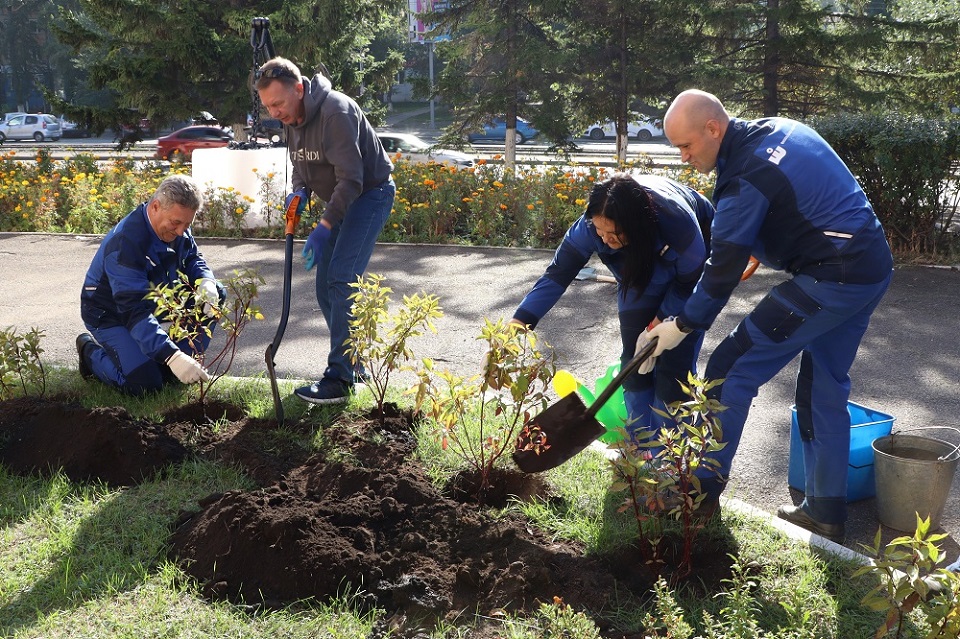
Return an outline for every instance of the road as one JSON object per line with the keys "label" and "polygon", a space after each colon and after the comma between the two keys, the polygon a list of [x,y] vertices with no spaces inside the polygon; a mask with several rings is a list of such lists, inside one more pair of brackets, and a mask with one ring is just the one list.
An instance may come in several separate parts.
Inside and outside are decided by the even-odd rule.
{"label": "road", "polygon": [[[953,330],[960,312],[960,270],[899,266],[887,295],[875,314],[851,373],[853,401],[895,417],[894,430],[931,426],[960,427],[960,350]],[[396,300],[421,291],[439,296],[445,315],[437,324],[438,334],[423,336],[411,344],[417,357],[432,357],[439,367],[464,376],[475,375],[484,352],[477,338],[484,318],[508,318],[551,259],[552,251],[448,246],[380,244],[375,252],[368,271],[383,274]],[[101,238],[88,236],[0,233],[0,326],[44,329],[44,358],[52,363],[76,367],[75,336],[82,331],[78,298],[84,274]],[[796,365],[789,366],[765,385],[755,399],[726,493],[772,514],[778,505],[801,497],[787,486],[790,431]],[[618,357],[619,339],[614,286],[600,281],[577,281],[538,326],[538,334],[556,349],[560,365],[591,386]],[[275,332],[281,292],[283,244],[280,240],[203,240],[200,246],[215,272],[226,273],[239,266],[257,268],[266,281],[259,300],[267,319],[253,324],[243,335],[233,373],[248,376],[264,376],[264,353]],[[312,379],[322,371],[329,338],[313,294],[312,276],[296,260],[290,321],[276,359],[280,378]],[[706,338],[701,364],[717,344],[783,275],[762,269],[740,286]],[[847,547],[871,543],[879,525],[874,498],[850,504]],[[948,556],[956,559],[960,532],[960,481],[955,480],[942,520]],[[945,432],[940,437],[958,443],[960,433]],[[403,385],[411,378],[398,375],[396,383]],[[884,539],[900,534],[885,528]]]}
{"label": "road", "polygon": [[[121,153],[116,150],[117,142],[112,134],[105,134],[97,137],[62,139],[56,142],[7,141],[0,148],[0,153],[11,154],[13,160],[30,161],[35,158],[38,149],[47,150],[53,158],[62,159],[81,153],[90,153],[102,161],[117,158],[153,159],[156,148],[156,139],[146,139]],[[574,140],[579,148],[567,159],[547,151],[548,144],[531,141],[517,147],[517,158],[520,163],[556,162],[597,163],[608,166],[614,166],[615,142],[611,139],[596,141],[585,138]],[[636,159],[643,155],[650,157],[656,165],[679,164],[679,153],[661,137],[648,142],[630,142],[628,146],[628,159]],[[476,159],[494,160],[503,154],[503,145],[478,143],[465,146],[465,152],[473,154]],[[429,143],[435,143],[438,131],[402,129],[406,132],[412,132]]]}

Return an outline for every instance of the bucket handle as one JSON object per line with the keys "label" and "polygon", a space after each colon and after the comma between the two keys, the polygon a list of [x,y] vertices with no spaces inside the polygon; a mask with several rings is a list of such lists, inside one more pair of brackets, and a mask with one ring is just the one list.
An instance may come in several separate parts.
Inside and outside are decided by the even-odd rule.
{"label": "bucket handle", "polygon": [[[960,434],[960,428],[949,426],[931,426],[927,427],[917,427],[899,430],[895,433],[891,433],[891,436],[908,432],[931,430],[950,430]],[[956,444],[950,453],[942,456],[938,457],[938,461],[946,461],[950,460],[960,453],[960,444]]]}

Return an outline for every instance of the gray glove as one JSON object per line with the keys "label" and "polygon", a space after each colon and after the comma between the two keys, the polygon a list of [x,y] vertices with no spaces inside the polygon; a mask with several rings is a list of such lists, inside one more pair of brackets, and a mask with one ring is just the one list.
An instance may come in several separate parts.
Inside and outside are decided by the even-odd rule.
{"label": "gray glove", "polygon": [[653,328],[646,332],[646,337],[651,338],[655,336],[659,338],[658,343],[654,352],[654,356],[659,356],[663,351],[673,349],[691,332],[689,329],[685,330],[679,326],[675,317],[669,317]]}
{"label": "gray glove", "polygon": [[[650,355],[640,366],[637,372],[640,374],[648,374],[652,372],[655,366],[657,357],[656,355]],[[648,345],[649,341],[649,329],[646,329],[639,337],[636,344],[634,353],[635,355]]]}
{"label": "gray glove", "polygon": [[217,288],[215,280],[208,278],[201,278],[198,282],[195,295],[197,306],[201,305],[206,316],[211,318],[216,317],[219,313],[218,309],[219,305],[219,292]]}
{"label": "gray glove", "polygon": [[211,378],[209,374],[194,358],[179,350],[178,350],[166,360],[166,363],[179,380],[185,384],[191,384],[203,381],[209,381]]}

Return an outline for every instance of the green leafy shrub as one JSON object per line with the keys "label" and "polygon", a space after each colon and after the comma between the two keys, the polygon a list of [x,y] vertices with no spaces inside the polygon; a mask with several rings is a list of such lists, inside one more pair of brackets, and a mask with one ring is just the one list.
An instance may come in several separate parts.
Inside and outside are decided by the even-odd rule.
{"label": "green leafy shrub", "polygon": [[945,249],[951,240],[950,227],[957,219],[960,154],[960,118],[926,118],[915,115],[892,112],[880,114],[847,114],[816,119],[811,123],[834,148],[858,179],[882,222],[895,252],[936,253]]}
{"label": "green leafy shrub", "polygon": [[[719,415],[725,408],[716,400],[708,397],[708,392],[723,380],[708,381],[689,372],[687,382],[680,386],[689,399],[671,404],[666,412],[656,410],[676,426],[665,425],[658,432],[637,430],[636,442],[621,428],[622,438],[608,446],[620,453],[611,462],[615,473],[611,492],[628,492],[619,512],[631,511],[638,525],[642,553],[649,567],[657,574],[663,564],[663,519],[670,516],[681,521],[684,548],[675,575],[682,578],[691,572],[693,541],[705,522],[697,513],[707,495],[702,490],[697,471],[703,469],[715,472],[719,464],[712,454],[724,448]],[[658,449],[654,455],[649,451],[653,448]]]}
{"label": "green leafy shrub", "polygon": [[367,384],[374,396],[381,421],[384,417],[384,409],[391,373],[399,369],[414,355],[406,342],[411,338],[422,335],[424,328],[436,333],[433,321],[443,316],[437,296],[424,294],[403,297],[403,305],[392,316],[389,311],[391,288],[382,285],[385,278],[378,274],[370,274],[351,285],[357,291],[351,295],[353,317],[350,322],[350,338],[347,343],[347,351],[354,365],[363,364],[369,377]]}
{"label": "green leafy shrub", "polygon": [[5,400],[18,396],[30,396],[33,392],[42,397],[46,389],[46,372],[39,356],[44,352],[39,342],[44,336],[43,331],[35,327],[24,334],[19,334],[13,326],[0,331],[0,399]]}
{"label": "green leafy shrub", "polygon": [[[423,359],[423,368],[416,372],[420,382],[412,389],[416,394],[416,408],[435,422],[437,435],[444,450],[450,449],[476,473],[479,479],[476,497],[482,499],[490,487],[494,468],[503,456],[514,449],[517,437],[534,414],[547,408],[549,385],[555,374],[555,355],[544,342],[542,346],[535,332],[499,319],[496,323],[486,320],[479,339],[487,344],[487,355],[483,374],[467,378],[457,376],[448,371],[435,371],[433,360]],[[471,407],[479,404],[479,414],[471,415]]]}
{"label": "green leafy shrub", "polygon": [[[225,334],[224,344],[218,352],[198,352],[195,357],[207,370],[211,377],[209,382],[199,382],[199,400],[202,406],[211,386],[230,371],[238,346],[238,338],[251,320],[263,320],[261,309],[253,303],[259,294],[259,285],[265,282],[255,269],[233,270],[232,275],[220,281],[227,290],[226,300],[219,306],[213,309],[215,317]],[[212,325],[204,310],[204,305],[195,303],[197,282],[191,282],[186,274],[181,273],[178,281],[171,285],[152,286],[146,297],[156,304],[155,314],[169,324],[168,334],[173,341],[198,345],[193,349],[199,351],[199,343],[202,337],[212,335]]]}
{"label": "green leafy shrub", "polygon": [[875,559],[872,563],[857,570],[853,576],[875,575],[880,583],[863,598],[863,604],[871,610],[887,612],[884,623],[873,636],[879,639],[894,631],[897,638],[903,636],[906,615],[917,608],[921,609],[929,630],[924,639],[953,638],[960,636],[960,575],[938,567],[947,557],[936,543],[948,537],[945,533],[930,534],[930,518],[922,519],[918,514],[916,531],[913,536],[897,537],[881,549],[881,528],[876,532],[873,547],[864,547]]}

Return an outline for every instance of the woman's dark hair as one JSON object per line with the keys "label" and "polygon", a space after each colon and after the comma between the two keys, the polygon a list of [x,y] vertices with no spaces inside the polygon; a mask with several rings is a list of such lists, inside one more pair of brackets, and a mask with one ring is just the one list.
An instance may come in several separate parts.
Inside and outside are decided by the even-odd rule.
{"label": "woman's dark hair", "polygon": [[657,215],[656,208],[648,192],[628,174],[617,174],[599,183],[592,188],[584,215],[589,220],[597,216],[605,217],[614,223],[617,234],[626,240],[625,245],[619,250],[623,260],[621,276],[622,280],[621,294],[625,294],[630,287],[642,292],[650,282],[656,257]]}

